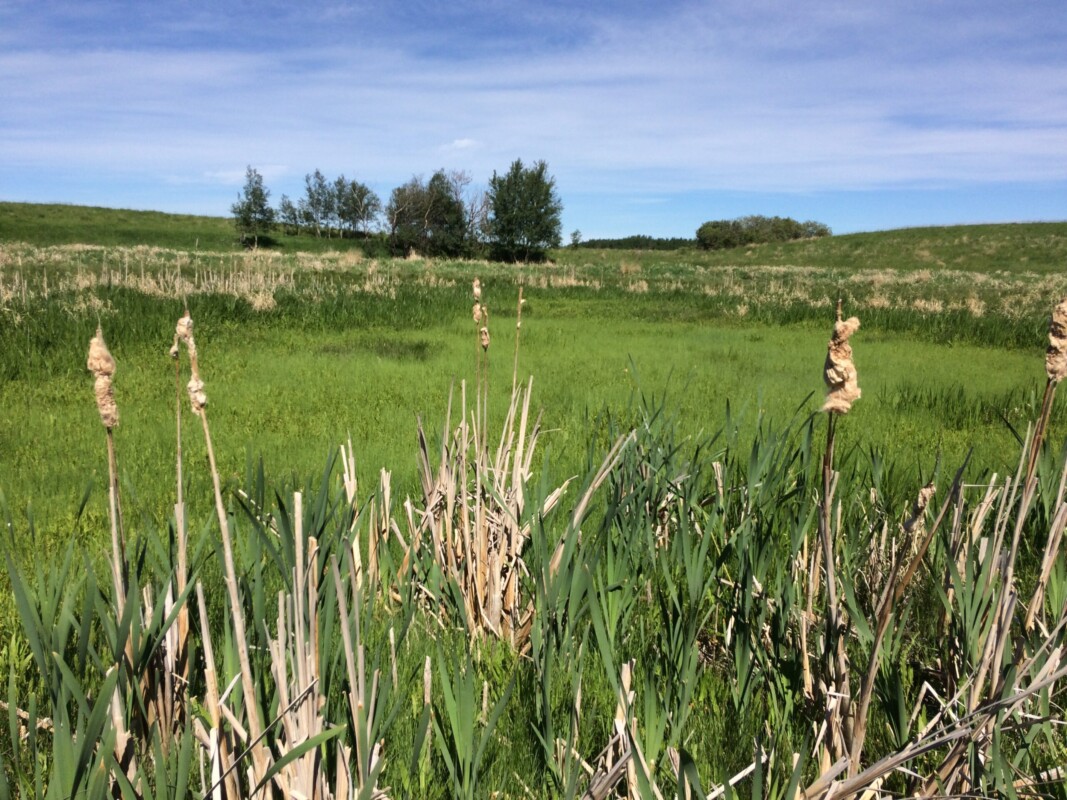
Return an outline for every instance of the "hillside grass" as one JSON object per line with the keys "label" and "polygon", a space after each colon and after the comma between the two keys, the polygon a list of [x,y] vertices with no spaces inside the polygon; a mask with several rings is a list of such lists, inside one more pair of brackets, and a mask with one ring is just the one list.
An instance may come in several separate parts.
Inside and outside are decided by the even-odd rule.
{"label": "hillside grass", "polygon": [[[833,236],[801,241],[758,245],[721,251],[623,251],[562,248],[552,251],[551,259],[562,266],[595,268],[622,263],[634,268],[653,269],[682,264],[700,267],[809,267],[848,271],[859,269],[924,270],[949,270],[981,273],[1010,272],[1052,273],[1062,271],[1067,260],[1067,221],[923,227]],[[187,250],[234,252],[243,249],[230,218],[186,215],[69,205],[0,202],[0,242],[22,242],[39,246],[66,244],[144,246]],[[306,234],[287,236],[279,228],[264,249],[282,253],[344,251],[360,249],[359,240],[317,237]]]}

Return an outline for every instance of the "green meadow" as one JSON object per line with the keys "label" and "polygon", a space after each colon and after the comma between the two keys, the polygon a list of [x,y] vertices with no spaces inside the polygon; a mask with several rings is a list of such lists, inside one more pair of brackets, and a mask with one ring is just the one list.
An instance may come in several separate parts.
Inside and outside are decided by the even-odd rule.
{"label": "green meadow", "polygon": [[[13,583],[0,600],[0,665],[9,684],[7,709],[66,705],[74,754],[53,749],[58,732],[22,736],[13,715],[4,746],[5,784],[14,795],[48,790],[106,793],[123,770],[105,747],[91,747],[95,691],[108,681],[109,647],[121,655],[110,583],[109,480],[104,433],[86,368],[88,342],[99,326],[117,365],[113,387],[122,420],[113,433],[131,576],[160,588],[174,572],[176,404],[182,411],[185,516],[227,684],[245,670],[238,652],[251,647],[256,697],[239,690],[233,712],[247,725],[259,704],[264,719],[284,713],[268,651],[279,600],[303,591],[292,571],[294,490],[303,491],[320,558],[322,616],[300,618],[336,643],[345,612],[328,604],[349,593],[393,716],[360,721],[341,711],[352,690],[344,665],[349,653],[319,644],[323,714],[331,718],[292,759],[281,726],[265,737],[266,784],[285,794],[305,779],[333,781],[346,755],[380,739],[386,742],[383,774],[359,773],[358,784],[392,788],[391,797],[601,796],[577,757],[595,767],[614,730],[622,665],[634,659],[635,696],[615,755],[636,765],[629,787],[641,797],[707,793],[754,762],[760,765],[736,789],[756,796],[820,795],[818,779],[856,747],[857,759],[834,773],[839,781],[863,775],[923,737],[934,706],[910,715],[925,680],[955,718],[983,719],[981,700],[1030,691],[1026,679],[984,652],[1052,655],[1067,574],[1041,575],[1063,489],[1057,494],[1067,416],[1061,398],[1048,409],[1033,512],[1013,504],[1026,487],[1009,485],[1046,393],[1045,350],[1052,307],[1067,295],[1067,223],[955,227],[840,236],[721,253],[560,250],[543,266],[371,258],[357,243],[278,235],[276,247],[245,251],[236,246],[229,220],[0,203],[0,498]],[[489,624],[463,573],[441,544],[414,546],[413,529],[434,508],[420,467],[420,419],[433,466],[454,435],[456,452],[472,448],[455,507],[510,509],[525,545],[509,553],[502,580],[512,580],[534,619],[525,649]],[[1060,731],[995,709],[996,747],[971,736],[972,749],[955,756],[950,744],[878,774],[889,791],[926,791],[917,777],[945,770],[945,793],[982,785],[990,794],[1060,762],[1066,749]],[[837,303],[862,325],[851,341],[863,397],[835,423],[836,492],[819,482],[826,421],[822,372]],[[1020,621],[1025,611],[1004,605],[1012,579],[978,581],[992,569],[978,538],[1001,547],[959,487],[987,486],[1002,516],[1028,532],[1012,555],[1027,598],[1041,585],[1048,643]],[[176,322],[188,308],[194,324],[222,501],[239,544],[235,576],[222,559],[217,503],[200,423],[188,410],[186,358],[171,359]],[[519,436],[509,415],[513,389],[532,378],[530,412],[542,421],[520,503],[486,487]],[[161,757],[162,728],[142,730],[135,797],[184,775],[192,797],[210,788],[192,776],[193,735]],[[900,535],[920,487],[936,480],[938,504],[956,498],[919,571],[903,579],[913,553],[885,543]],[[851,669],[857,704],[872,661],[869,737],[818,735],[820,719],[841,720],[825,688]],[[830,525],[840,535],[826,585],[863,579],[836,597],[803,579]],[[334,591],[330,557],[353,545],[362,562],[381,558],[381,577],[357,590],[354,565]],[[625,432],[634,432],[581,516],[573,508],[585,485]],[[336,448],[351,440],[359,491],[355,503],[344,500]],[[882,583],[901,586],[889,636],[876,638]],[[387,530],[370,555],[383,503],[381,470],[390,471],[395,536]],[[137,730],[138,672],[131,661],[121,681],[129,730]],[[230,758],[251,745],[199,705],[190,713],[234,739]],[[474,278],[488,310],[488,351],[472,318]],[[998,674],[974,699],[950,698],[971,674]],[[535,513],[551,488],[573,479],[558,513]],[[486,445],[452,433],[465,419],[486,432]],[[1009,642],[989,619],[1020,614]],[[1061,702],[1058,685],[1032,690],[1036,703]],[[423,667],[428,657],[432,714],[423,715]],[[143,615],[146,637],[161,641],[166,624]],[[221,623],[248,614],[246,642]],[[34,644],[40,632],[70,630],[71,640]],[[293,770],[316,753],[327,776]],[[957,764],[989,758],[987,773],[972,775]],[[816,689],[803,690],[802,672],[816,672]],[[844,670],[819,650],[846,653]],[[841,629],[820,622],[846,609]],[[187,697],[208,697],[199,676]],[[222,588],[240,586],[238,609]]]}

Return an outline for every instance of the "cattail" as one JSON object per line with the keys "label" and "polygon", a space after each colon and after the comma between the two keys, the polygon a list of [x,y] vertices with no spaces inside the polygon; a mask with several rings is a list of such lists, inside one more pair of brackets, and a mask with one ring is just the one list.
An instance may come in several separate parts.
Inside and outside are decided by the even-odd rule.
{"label": "cattail", "polygon": [[480,301],[482,296],[482,292],[480,280],[478,278],[474,278],[472,286],[474,301]]}
{"label": "cattail", "polygon": [[488,327],[482,327],[479,332],[480,341],[483,351],[487,351],[490,344],[490,337]]}
{"label": "cattail", "polygon": [[1067,375],[1067,297],[1054,308],[1048,334],[1049,344],[1046,355],[1046,370],[1049,382],[1056,383],[1062,381]]}
{"label": "cattail", "polygon": [[187,385],[187,389],[193,411],[198,414],[202,412],[208,401],[204,388],[203,380],[193,377]]}
{"label": "cattail", "polygon": [[472,313],[474,324],[478,324],[482,323],[483,309],[479,302],[475,302],[473,306]]}
{"label": "cattail", "polygon": [[936,492],[936,487],[932,481],[920,490],[912,511],[910,518],[904,523],[904,531],[911,534],[916,528],[921,526],[925,513],[927,507]]}
{"label": "cattail", "polygon": [[87,364],[88,370],[92,372],[95,378],[94,392],[98,409],[102,422],[107,429],[116,428],[119,422],[119,415],[113,392],[112,377],[115,372],[116,364],[105,343],[101,329],[98,327],[95,336],[91,339]]}
{"label": "cattail", "polygon": [[861,391],[858,385],[856,368],[852,360],[852,349],[848,341],[851,336],[860,326],[859,318],[853,317],[843,321],[841,317],[841,304],[839,300],[837,308],[837,314],[832,337],[828,344],[828,352],[824,367],[824,380],[829,390],[821,411],[843,414],[850,410],[853,402],[861,397]]}
{"label": "cattail", "polygon": [[191,359],[196,359],[196,348],[195,341],[193,337],[193,320],[187,310],[183,317],[179,319],[176,325],[176,330],[174,344],[171,351],[173,357],[179,341],[185,343]]}
{"label": "cattail", "polygon": [[172,357],[177,357],[179,342],[183,342],[186,346],[190,360],[191,378],[187,385],[187,389],[193,412],[199,415],[207,404],[208,400],[204,390],[205,386],[199,375],[196,344],[193,335],[193,320],[187,310],[183,317],[179,319],[176,325],[175,339],[170,352]]}

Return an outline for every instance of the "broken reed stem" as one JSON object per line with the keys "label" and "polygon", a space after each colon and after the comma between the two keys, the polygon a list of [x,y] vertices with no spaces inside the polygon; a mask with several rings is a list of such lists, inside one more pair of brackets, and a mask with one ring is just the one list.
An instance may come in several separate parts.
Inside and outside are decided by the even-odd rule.
{"label": "broken reed stem", "polygon": [[1067,377],[1067,297],[1053,309],[1048,332],[1049,344],[1047,348],[1045,361],[1047,380],[1040,414],[1033,433],[1024,484],[1024,492],[1028,488],[1035,474],[1049,417],[1051,413],[1056,387],[1060,381]]}
{"label": "broken reed stem", "polygon": [[520,284],[518,294],[514,357],[512,393],[513,397],[517,388],[517,378],[519,355],[519,348],[522,319],[522,308],[525,302],[523,298],[523,288]]}
{"label": "broken reed stem", "polygon": [[[186,589],[188,577],[187,546],[187,534],[184,505],[183,484],[182,429],[182,404],[179,336],[176,332],[169,354],[175,364],[176,410],[176,480],[175,531],[177,539],[177,558],[176,595],[180,597]],[[176,655],[176,672],[187,681],[189,671],[187,643],[190,629],[188,604],[184,603],[180,609],[177,622],[178,628],[178,649]]]}

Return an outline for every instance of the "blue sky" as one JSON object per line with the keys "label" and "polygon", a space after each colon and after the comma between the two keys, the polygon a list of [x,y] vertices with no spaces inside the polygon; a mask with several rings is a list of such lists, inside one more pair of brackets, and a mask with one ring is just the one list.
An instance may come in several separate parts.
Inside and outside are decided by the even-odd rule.
{"label": "blue sky", "polygon": [[753,213],[821,220],[840,233],[926,224],[1067,219],[1067,8],[1062,0],[878,0],[674,2],[670,0],[381,2],[234,0],[0,0],[0,200],[71,203],[225,215],[240,189],[246,164],[261,171],[274,200],[303,193],[303,176],[315,169],[364,181],[383,197],[414,174],[429,175],[438,168],[466,170],[479,185],[515,160],[547,160],[564,205],[564,231],[580,229],[586,238],[629,235],[691,236],[701,221]]}

